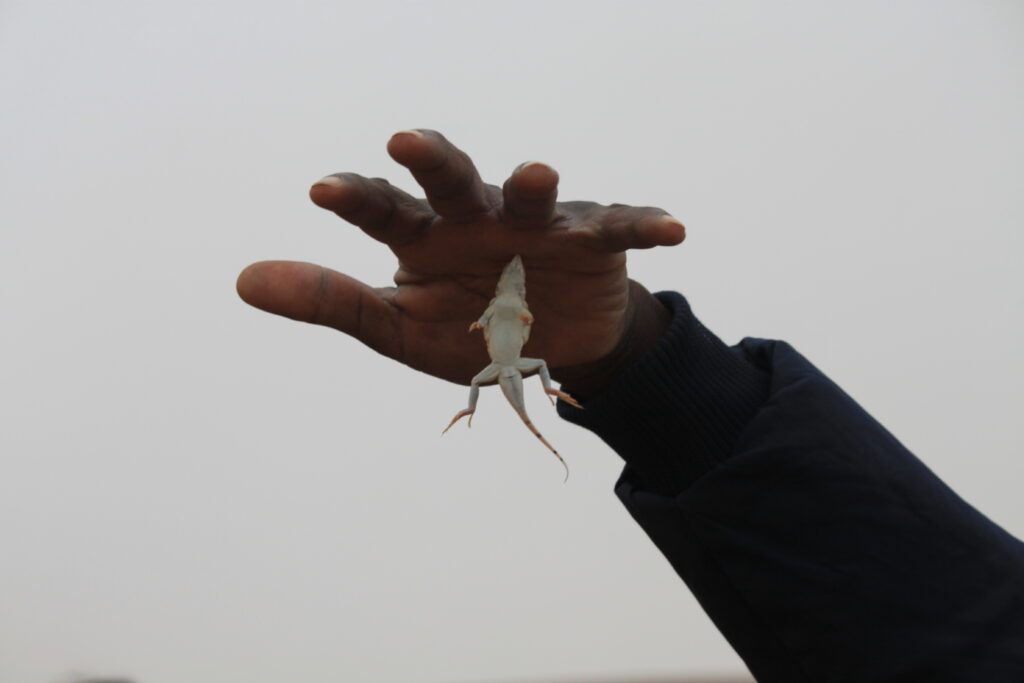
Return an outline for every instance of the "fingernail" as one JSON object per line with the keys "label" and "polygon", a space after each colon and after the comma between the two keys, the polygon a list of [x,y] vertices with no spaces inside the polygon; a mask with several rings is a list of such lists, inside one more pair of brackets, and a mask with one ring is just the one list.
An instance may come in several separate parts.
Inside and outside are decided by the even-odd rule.
{"label": "fingernail", "polygon": [[315,182],[313,185],[325,185],[333,187],[342,187],[345,183],[342,179],[335,175],[328,175]]}
{"label": "fingernail", "polygon": [[661,217],[664,222],[671,223],[679,226],[685,229],[685,227],[683,223],[673,216],[667,214]]}
{"label": "fingernail", "polygon": [[538,161],[528,161],[522,163],[516,168],[516,172],[519,172],[531,166],[541,166],[551,168],[545,163]]}
{"label": "fingernail", "polygon": [[395,133],[392,137],[399,135],[405,135],[403,134],[411,135],[416,137],[423,138],[424,137],[422,133],[416,130],[409,129],[407,130],[402,130]]}

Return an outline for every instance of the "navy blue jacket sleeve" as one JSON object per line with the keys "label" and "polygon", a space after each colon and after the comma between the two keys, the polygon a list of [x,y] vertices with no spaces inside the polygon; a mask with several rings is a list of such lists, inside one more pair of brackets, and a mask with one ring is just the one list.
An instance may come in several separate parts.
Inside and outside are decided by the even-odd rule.
{"label": "navy blue jacket sleeve", "polygon": [[595,432],[623,457],[627,464],[615,491],[760,682],[845,681],[1024,682],[1024,545],[962,500],[838,387],[785,342],[749,339],[730,349],[702,326],[679,294],[662,293],[657,296],[674,314],[669,330],[656,348],[621,372],[605,390],[584,402],[584,411],[560,404],[561,416]]}

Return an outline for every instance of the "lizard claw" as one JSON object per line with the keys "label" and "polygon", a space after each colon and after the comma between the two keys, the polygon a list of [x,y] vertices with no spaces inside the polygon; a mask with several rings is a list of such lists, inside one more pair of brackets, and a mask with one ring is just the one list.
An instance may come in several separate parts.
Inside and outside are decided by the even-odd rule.
{"label": "lizard claw", "polygon": [[572,397],[567,393],[554,389],[545,389],[545,391],[549,396],[549,398],[554,406],[555,402],[550,396],[555,396],[574,407],[582,409],[583,407]]}
{"label": "lizard claw", "polygon": [[451,421],[447,427],[443,430],[442,435],[444,435],[455,423],[459,421],[462,417],[469,416],[468,427],[472,428],[471,427],[472,417],[475,411],[466,409],[459,412]]}

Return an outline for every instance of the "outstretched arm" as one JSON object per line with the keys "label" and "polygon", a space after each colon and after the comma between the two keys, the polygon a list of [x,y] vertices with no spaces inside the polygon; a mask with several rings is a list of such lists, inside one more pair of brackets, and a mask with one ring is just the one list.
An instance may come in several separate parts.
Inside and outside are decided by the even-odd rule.
{"label": "outstretched arm", "polygon": [[731,349],[700,324],[679,294],[663,293],[657,296],[674,315],[660,343],[624,369],[580,411],[560,403],[561,415],[597,433],[627,461],[615,491],[682,578],[760,682],[1024,681],[1024,546],[961,499],[829,379],[785,342],[750,339]]}
{"label": "outstretched arm", "polygon": [[466,383],[489,361],[482,344],[465,330],[488,303],[503,265],[518,252],[530,273],[530,304],[537,321],[524,354],[548,360],[553,377],[584,402],[584,412],[560,403],[562,414],[599,434],[628,461],[617,492],[761,681],[1024,681],[1024,554],[1019,543],[964,503],[826,378],[785,344],[752,341],[732,350],[701,326],[679,295],[654,296],[626,277],[626,250],[678,244],[685,234],[682,225],[661,209],[557,201],[557,172],[538,162],[517,167],[501,188],[483,183],[469,158],[435,131],[411,131],[392,136],[387,150],[422,185],[427,199],[415,199],[384,181],[341,172],[312,187],[311,199],[390,247],[399,260],[394,287],[373,288],[320,265],[277,261],[253,264],[238,277],[238,292],[248,303],[273,313],[342,330],[389,357],[452,382]]}

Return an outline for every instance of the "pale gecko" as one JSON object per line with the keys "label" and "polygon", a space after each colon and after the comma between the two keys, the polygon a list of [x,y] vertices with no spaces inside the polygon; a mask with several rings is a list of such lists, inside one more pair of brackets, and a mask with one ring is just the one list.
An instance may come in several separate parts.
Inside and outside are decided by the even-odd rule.
{"label": "pale gecko", "polygon": [[470,324],[469,331],[482,330],[492,362],[472,379],[468,407],[457,414],[450,422],[444,433],[463,417],[469,416],[469,426],[476,408],[480,385],[497,381],[504,395],[529,429],[562,463],[568,479],[568,466],[559,454],[534,426],[527,414],[523,392],[523,373],[538,372],[545,392],[554,406],[553,395],[578,408],[583,407],[568,394],[553,388],[548,367],[544,360],[519,357],[523,346],[527,342],[534,319],[529,310],[526,301],[525,272],[521,257],[517,254],[503,269],[497,285],[495,295],[479,320]]}

